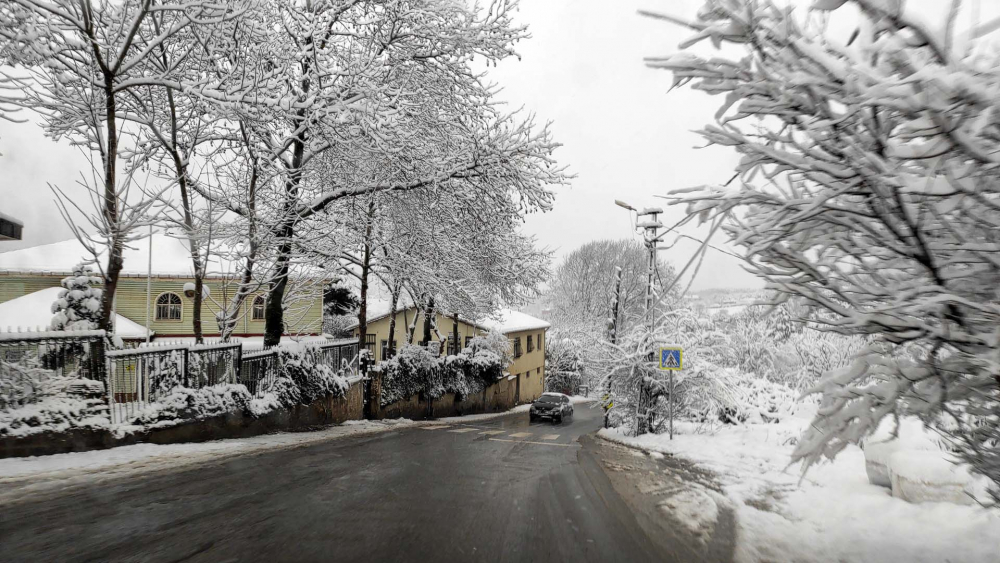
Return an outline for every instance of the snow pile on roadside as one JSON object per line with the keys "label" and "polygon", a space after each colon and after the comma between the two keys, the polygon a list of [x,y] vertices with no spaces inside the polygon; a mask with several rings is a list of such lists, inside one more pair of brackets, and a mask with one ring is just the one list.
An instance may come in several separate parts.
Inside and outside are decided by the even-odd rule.
{"label": "snow pile on roadside", "polygon": [[832,462],[813,467],[800,483],[798,467],[788,467],[789,456],[801,432],[812,418],[812,412],[801,412],[777,424],[728,425],[712,427],[685,422],[675,423],[676,434],[672,442],[667,435],[646,435],[636,438],[625,437],[615,430],[601,430],[602,437],[651,451],[677,454],[717,473],[726,493],[733,500],[739,522],[737,560],[741,562],[772,561],[816,562],[841,561],[880,563],[884,561],[998,563],[1000,559],[996,533],[1000,528],[1000,511],[973,506],[938,503],[912,504],[892,496],[888,489],[868,484],[863,451],[855,446],[845,450]]}

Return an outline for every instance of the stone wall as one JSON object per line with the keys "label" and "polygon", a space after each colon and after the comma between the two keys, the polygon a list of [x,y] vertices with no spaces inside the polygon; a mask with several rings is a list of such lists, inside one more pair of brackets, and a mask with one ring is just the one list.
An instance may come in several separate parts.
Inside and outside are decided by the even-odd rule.
{"label": "stone wall", "polygon": [[[454,393],[447,393],[441,397],[433,400],[430,405],[418,395],[414,395],[404,400],[398,401],[379,409],[376,418],[405,418],[417,420],[474,414],[488,412],[499,412],[506,411],[516,406],[515,398],[517,380],[513,377],[505,377],[480,392],[457,401]],[[382,389],[378,373],[372,375],[377,379],[373,387],[376,394]],[[374,399],[375,404],[379,404],[379,399],[377,395]]]}

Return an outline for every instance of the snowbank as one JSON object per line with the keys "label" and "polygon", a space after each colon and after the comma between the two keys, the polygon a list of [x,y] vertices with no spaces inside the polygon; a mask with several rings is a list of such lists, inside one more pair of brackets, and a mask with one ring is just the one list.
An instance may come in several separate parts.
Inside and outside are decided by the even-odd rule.
{"label": "snowbank", "polygon": [[866,474],[864,453],[854,446],[843,451],[835,461],[814,467],[800,482],[798,467],[788,467],[789,457],[797,438],[812,418],[812,412],[801,412],[777,424],[763,424],[707,426],[682,421],[675,424],[675,439],[671,442],[666,435],[646,435],[636,438],[625,437],[613,430],[601,430],[601,436],[651,451],[680,455],[715,473],[734,504],[738,520],[738,544],[736,556],[737,562],[780,561],[811,562],[844,561],[880,563],[890,561],[924,562],[959,561],[971,563],[1000,563],[997,534],[1000,529],[1000,511],[938,502],[915,504],[893,497],[888,489],[869,484]]}

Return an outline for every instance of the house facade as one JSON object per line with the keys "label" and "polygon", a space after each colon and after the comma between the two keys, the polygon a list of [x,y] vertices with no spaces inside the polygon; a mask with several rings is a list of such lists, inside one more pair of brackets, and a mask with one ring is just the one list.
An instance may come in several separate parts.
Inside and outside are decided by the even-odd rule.
{"label": "house facade", "polygon": [[[149,240],[144,239],[132,244],[125,254],[125,266],[120,276],[115,298],[115,314],[143,327],[148,325],[153,338],[179,338],[192,337],[193,300],[185,294],[185,284],[194,284],[189,256],[184,242],[166,235],[154,234],[152,260],[150,268]],[[61,286],[61,280],[70,274],[86,253],[75,239],[0,254],[0,304],[28,296],[37,292]],[[286,333],[299,335],[314,335],[322,333],[322,280],[309,280],[289,285],[294,296],[285,314]],[[235,276],[212,274],[203,279],[208,295],[203,301],[201,315],[204,337],[220,336],[215,315],[239,287]],[[266,289],[262,287],[245,300],[234,335],[238,337],[255,337],[264,335]],[[19,325],[18,318],[0,318],[0,327]]]}
{"label": "house facade", "polygon": [[[498,331],[507,336],[511,345],[513,361],[507,370],[509,376],[517,378],[518,400],[523,403],[536,399],[544,392],[546,332],[550,326],[548,322],[516,311],[501,310],[495,319],[472,321],[458,317],[458,350],[464,348],[473,337],[485,335],[488,331]],[[366,345],[378,362],[389,358],[389,327],[391,319],[388,303],[375,302],[369,304],[366,331]],[[406,341],[407,327],[416,322],[413,343],[420,343],[423,337],[424,315],[414,306],[396,308],[395,315],[394,341],[397,349]],[[454,317],[437,313],[434,320],[442,341],[439,350],[444,354],[454,354],[456,349],[453,340]],[[359,330],[356,322],[351,328],[354,337],[359,337]],[[441,342],[432,330],[430,342]]]}

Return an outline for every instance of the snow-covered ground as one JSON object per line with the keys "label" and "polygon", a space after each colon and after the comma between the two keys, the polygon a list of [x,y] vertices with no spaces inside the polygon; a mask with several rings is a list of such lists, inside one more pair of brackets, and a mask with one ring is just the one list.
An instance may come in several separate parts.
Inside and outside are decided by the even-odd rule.
{"label": "snow-covered ground", "polygon": [[665,435],[647,435],[636,438],[624,437],[615,430],[601,430],[602,437],[654,452],[677,454],[715,472],[732,503],[738,519],[738,544],[736,558],[741,563],[769,561],[794,562],[939,562],[1000,563],[1000,511],[942,503],[912,504],[891,496],[889,489],[868,484],[863,451],[853,446],[843,452],[833,462],[813,467],[800,482],[799,466],[787,467],[794,442],[811,418],[811,412],[803,412],[781,423],[715,427],[710,429],[683,422],[677,424],[673,442]]}
{"label": "snow-covered ground", "polygon": [[162,445],[140,444],[109,449],[34,457],[0,459],[0,503],[35,494],[78,484],[161,470],[176,469],[237,455],[295,447],[347,436],[385,431],[416,424],[408,419],[373,421],[350,421],[315,432],[278,433],[242,439],[231,439],[206,442]]}

